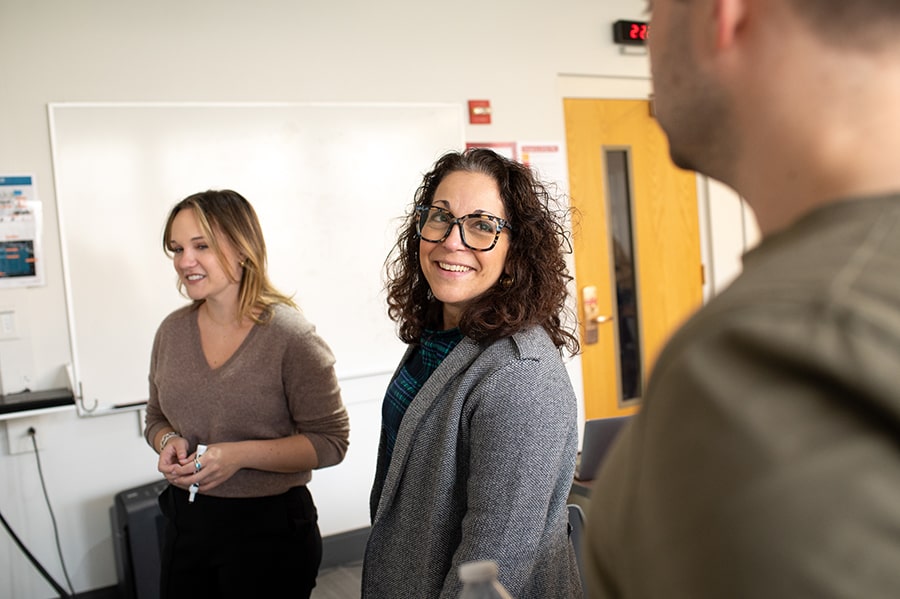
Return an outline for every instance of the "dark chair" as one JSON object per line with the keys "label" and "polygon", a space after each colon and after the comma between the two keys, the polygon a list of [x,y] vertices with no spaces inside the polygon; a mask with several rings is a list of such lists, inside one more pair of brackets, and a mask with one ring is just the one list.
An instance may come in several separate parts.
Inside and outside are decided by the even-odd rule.
{"label": "dark chair", "polygon": [[571,530],[570,535],[570,539],[573,545],[582,586],[584,593],[584,598],[588,599],[588,593],[585,579],[582,552],[582,541],[584,529],[584,514],[582,508],[576,504],[567,504],[569,525]]}

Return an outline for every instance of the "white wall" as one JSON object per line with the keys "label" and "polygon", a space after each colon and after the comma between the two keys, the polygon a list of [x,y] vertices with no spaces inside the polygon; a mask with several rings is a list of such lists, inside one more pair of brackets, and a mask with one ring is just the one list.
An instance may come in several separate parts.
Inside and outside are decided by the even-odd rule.
{"label": "white wall", "polygon": [[[622,54],[610,39],[613,20],[644,18],[645,0],[558,0],[552,3],[535,0],[463,0],[442,4],[408,0],[377,2],[326,0],[160,0],[151,3],[108,0],[0,0],[0,174],[34,173],[43,206],[46,286],[0,291],[0,307],[15,311],[21,339],[0,341],[0,362],[18,364],[18,374],[8,374],[3,388],[29,385],[33,390],[65,385],[62,366],[70,361],[47,116],[47,103],[91,101],[216,101],[465,102],[469,99],[491,99],[494,124],[467,127],[467,140],[476,141],[565,140],[559,76],[569,75],[621,84],[647,82],[647,56]],[[65,412],[40,416],[14,426],[35,425],[41,442],[43,469],[60,528],[63,552],[76,592],[116,584],[108,510],[117,491],[156,479],[155,456],[142,440],[136,412],[88,419]],[[10,455],[0,437],[0,510],[25,542],[59,582],[63,579],[32,453]],[[341,485],[343,501],[321,505],[324,534],[360,527],[370,480],[341,479],[340,465],[318,477],[320,485]],[[54,594],[4,533],[0,531],[0,597],[39,598]],[[377,398],[354,414],[353,460],[373,459],[374,429],[365,422],[377,419]],[[116,225],[97,214],[97,233]],[[425,171],[429,164],[397,164],[397,168]],[[733,218],[718,226],[734,239]],[[111,257],[130,249],[116,245],[107,248]],[[736,262],[733,247],[719,265]],[[355,513],[352,519],[340,519],[343,511]]]}

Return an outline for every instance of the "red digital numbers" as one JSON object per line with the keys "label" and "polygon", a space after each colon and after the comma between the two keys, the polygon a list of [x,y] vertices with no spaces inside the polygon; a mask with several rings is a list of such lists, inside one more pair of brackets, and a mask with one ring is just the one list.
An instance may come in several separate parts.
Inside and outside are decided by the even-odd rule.
{"label": "red digital numbers", "polygon": [[613,38],[615,43],[629,45],[642,46],[647,44],[649,33],[649,24],[643,21],[619,20],[613,23]]}
{"label": "red digital numbers", "polygon": [[648,31],[648,25],[644,23],[632,23],[629,31],[629,35],[630,39],[635,40],[640,40],[644,41],[647,39]]}

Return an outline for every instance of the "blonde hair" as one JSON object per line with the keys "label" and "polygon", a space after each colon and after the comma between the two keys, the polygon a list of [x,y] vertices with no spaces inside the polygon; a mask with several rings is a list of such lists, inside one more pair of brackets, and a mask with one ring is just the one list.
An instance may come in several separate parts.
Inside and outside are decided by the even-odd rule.
{"label": "blonde hair", "polygon": [[[186,209],[193,210],[203,234],[227,276],[233,281],[232,268],[227,264],[219,240],[221,234],[242,257],[241,265],[242,273],[239,283],[239,297],[238,318],[248,317],[260,325],[268,320],[273,305],[280,303],[296,308],[294,300],[276,289],[269,279],[267,273],[267,251],[262,231],[257,215],[251,204],[236,191],[227,190],[210,190],[191,195],[177,203],[169,213],[164,230],[162,242],[165,253],[172,258],[170,243],[173,223],[178,213]],[[178,285],[179,292],[185,295],[183,283],[179,278]],[[198,306],[206,300],[195,300],[194,305]]]}

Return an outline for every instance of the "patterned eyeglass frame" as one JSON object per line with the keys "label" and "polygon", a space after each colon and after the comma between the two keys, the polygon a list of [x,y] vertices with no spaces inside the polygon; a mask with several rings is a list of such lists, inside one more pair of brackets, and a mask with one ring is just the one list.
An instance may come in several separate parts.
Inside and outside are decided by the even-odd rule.
{"label": "patterned eyeglass frame", "polygon": [[[460,230],[460,238],[463,244],[468,248],[474,251],[490,251],[495,247],[500,235],[504,229],[512,232],[512,228],[508,221],[499,217],[493,215],[480,213],[472,213],[458,217],[454,217],[450,211],[440,207],[431,205],[425,206],[417,206],[415,210],[417,214],[416,219],[416,230],[418,238],[431,243],[440,243],[446,240],[452,230],[454,225],[458,225]],[[490,246],[486,248],[475,248],[467,243],[462,223],[469,218],[487,219],[498,224],[494,239]],[[421,231],[422,225],[422,215],[432,209],[438,210],[449,215],[451,219],[448,224],[447,229],[440,239],[434,240],[424,238]]]}

